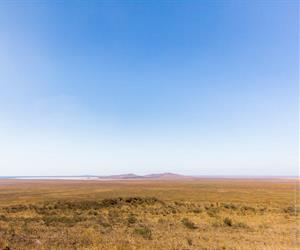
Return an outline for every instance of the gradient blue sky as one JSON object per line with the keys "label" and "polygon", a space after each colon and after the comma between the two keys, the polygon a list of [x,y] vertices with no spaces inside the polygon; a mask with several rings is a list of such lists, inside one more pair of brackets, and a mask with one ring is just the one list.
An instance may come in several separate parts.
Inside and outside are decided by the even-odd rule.
{"label": "gradient blue sky", "polygon": [[298,175],[298,63],[299,3],[295,1],[111,1],[61,3],[54,1],[0,1],[0,175],[60,175],[133,173],[169,172],[202,175]]}

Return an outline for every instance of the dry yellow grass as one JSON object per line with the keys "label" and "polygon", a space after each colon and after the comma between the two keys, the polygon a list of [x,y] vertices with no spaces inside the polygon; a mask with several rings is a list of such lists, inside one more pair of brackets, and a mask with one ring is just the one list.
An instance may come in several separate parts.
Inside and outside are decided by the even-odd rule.
{"label": "dry yellow grass", "polygon": [[299,217],[297,213],[297,202],[299,195],[296,191],[298,184],[297,180],[277,179],[262,180],[246,179],[200,179],[196,180],[168,181],[57,181],[0,180],[0,249],[136,249],[165,249],[169,250],[200,249],[299,249]]}

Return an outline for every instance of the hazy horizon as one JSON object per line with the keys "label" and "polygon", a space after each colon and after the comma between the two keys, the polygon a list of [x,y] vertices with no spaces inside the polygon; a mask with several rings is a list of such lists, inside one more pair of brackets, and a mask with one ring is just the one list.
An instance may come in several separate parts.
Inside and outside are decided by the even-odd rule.
{"label": "hazy horizon", "polygon": [[[290,178],[294,179],[298,179],[300,176],[298,175],[281,175],[283,176],[275,175],[196,175],[198,174],[192,175],[186,175],[178,173],[150,173],[150,172],[145,174],[125,173],[102,175],[91,175],[87,174],[75,175],[22,175],[4,176],[0,176],[0,179],[46,179],[51,179],[55,180],[64,179],[64,178],[72,180],[80,179],[99,178],[104,177],[124,176],[133,174],[137,177],[146,177],[153,174],[162,174],[160,175],[168,174],[172,174],[184,177],[199,178],[199,179],[203,178],[203,179],[207,178],[212,179],[224,179],[222,178],[229,179],[252,179],[250,178],[257,179],[290,179]],[[131,177],[127,179],[123,179],[126,180],[131,180]],[[133,181],[135,179],[133,178],[132,178]],[[110,180],[112,179],[107,179]]]}
{"label": "hazy horizon", "polygon": [[225,176],[298,176],[299,88],[299,3],[295,1],[252,1],[220,2],[216,1],[162,2],[126,2],[119,1],[86,3],[82,2],[60,4],[48,2],[5,2],[0,2],[0,176],[27,176],[104,175],[131,173],[140,174],[170,172],[188,175]]}

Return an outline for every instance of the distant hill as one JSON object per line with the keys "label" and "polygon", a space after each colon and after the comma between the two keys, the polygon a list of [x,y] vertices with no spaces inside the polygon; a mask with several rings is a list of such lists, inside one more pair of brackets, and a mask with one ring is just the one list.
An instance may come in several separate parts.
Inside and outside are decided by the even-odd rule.
{"label": "distant hill", "polygon": [[101,176],[93,175],[68,176],[13,176],[1,177],[0,175],[0,179],[26,179],[47,180],[133,180],[137,179],[146,180],[166,180],[187,179],[194,178],[196,177],[181,175],[167,172],[165,173],[158,173],[143,175],[137,175],[132,173],[116,175]]}
{"label": "distant hill", "polygon": [[153,179],[175,179],[190,178],[187,176],[171,173],[157,173],[159,174],[154,174],[144,175],[144,178]]}
{"label": "distant hill", "polygon": [[190,177],[182,175],[171,173],[162,173],[143,175],[138,175],[130,173],[130,174],[117,175],[101,176],[97,177],[100,179],[113,179],[118,180],[137,179],[166,179],[164,180],[171,179],[177,179],[190,178]]}
{"label": "distant hill", "polygon": [[142,176],[141,176],[134,174],[130,173],[128,174],[114,175],[104,176],[100,176],[97,178],[102,179],[139,179],[144,177]]}

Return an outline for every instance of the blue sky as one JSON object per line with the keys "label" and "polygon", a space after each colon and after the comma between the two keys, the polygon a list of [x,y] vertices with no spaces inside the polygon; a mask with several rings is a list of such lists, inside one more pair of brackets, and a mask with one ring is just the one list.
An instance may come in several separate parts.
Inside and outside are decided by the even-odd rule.
{"label": "blue sky", "polygon": [[299,64],[298,57],[299,7],[298,1],[118,1],[73,2],[1,1],[0,9],[0,175],[60,175],[133,173],[169,172],[202,175],[298,175],[298,76]]}

